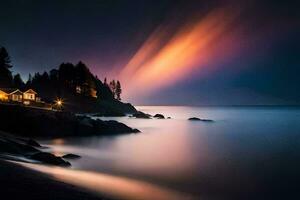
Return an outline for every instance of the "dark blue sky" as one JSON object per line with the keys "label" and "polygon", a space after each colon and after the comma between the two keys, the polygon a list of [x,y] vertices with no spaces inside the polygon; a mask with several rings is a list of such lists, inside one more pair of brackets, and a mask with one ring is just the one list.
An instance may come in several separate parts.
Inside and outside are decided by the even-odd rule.
{"label": "dark blue sky", "polygon": [[175,1],[167,0],[153,1],[133,0],[127,1],[123,0],[105,1],[98,0],[72,1],[62,0],[58,1],[2,0],[0,4],[0,44],[8,49],[14,66],[12,71],[21,73],[23,77],[27,77],[29,73],[40,72],[54,68],[63,62],[74,62],[83,61],[101,78],[107,76],[113,78],[109,70],[120,70],[130,59],[154,30],[167,19],[179,24],[192,14],[200,15],[208,10],[221,4],[235,4],[246,7],[238,21],[243,25],[243,32],[246,38],[253,37],[257,39],[245,42],[246,50],[234,59],[218,65],[217,70],[204,77],[198,77],[196,73],[166,88],[159,90],[145,98],[129,98],[137,104],[212,105],[269,104],[300,104],[300,14],[298,1],[246,1],[242,3],[238,1]]}

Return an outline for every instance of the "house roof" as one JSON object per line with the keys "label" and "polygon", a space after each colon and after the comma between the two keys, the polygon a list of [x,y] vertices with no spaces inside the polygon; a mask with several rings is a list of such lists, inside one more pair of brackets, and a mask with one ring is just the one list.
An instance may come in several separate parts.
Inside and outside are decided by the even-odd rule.
{"label": "house roof", "polygon": [[7,93],[5,94],[10,94],[15,92],[19,89],[13,88],[0,88],[1,91]]}
{"label": "house roof", "polygon": [[20,93],[18,94],[23,94],[23,92],[18,89],[10,93],[11,94]]}
{"label": "house roof", "polygon": [[33,89],[29,89],[24,92],[25,93],[32,93],[36,94],[38,93],[33,90]]}

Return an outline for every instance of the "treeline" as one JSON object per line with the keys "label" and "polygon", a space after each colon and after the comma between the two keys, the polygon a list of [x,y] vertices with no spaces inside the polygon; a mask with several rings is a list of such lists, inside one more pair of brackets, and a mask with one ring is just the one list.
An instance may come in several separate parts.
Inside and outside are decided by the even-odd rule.
{"label": "treeline", "polygon": [[105,85],[109,87],[112,92],[115,99],[120,100],[121,100],[121,96],[122,90],[121,85],[119,80],[115,81],[117,80],[113,80],[109,82],[109,84],[107,83],[107,79],[105,76],[104,83]]}
{"label": "treeline", "polygon": [[31,88],[35,89],[44,97],[51,99],[55,96],[59,97],[66,93],[72,93],[78,96],[94,97],[99,99],[110,100],[116,99],[121,101],[121,95],[122,91],[120,82],[113,80],[108,84],[105,77],[104,83],[96,76],[93,75],[85,64],[81,61],[76,64],[68,63],[62,63],[57,69],[53,69],[48,72],[40,73],[36,73],[33,75],[30,74],[26,83],[22,81],[20,74],[17,74],[13,76],[10,70],[12,67],[10,58],[5,48],[1,46],[0,51],[0,87],[14,87],[22,89]]}
{"label": "treeline", "polygon": [[22,79],[21,78],[20,74],[17,74],[13,76],[11,71],[10,70],[12,67],[11,60],[9,55],[7,51],[4,47],[0,47],[0,87],[24,87],[25,85]]}

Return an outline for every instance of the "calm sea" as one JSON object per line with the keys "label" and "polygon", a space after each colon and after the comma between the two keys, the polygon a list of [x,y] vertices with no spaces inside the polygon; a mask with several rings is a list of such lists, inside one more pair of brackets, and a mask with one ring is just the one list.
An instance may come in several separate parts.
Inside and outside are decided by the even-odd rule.
{"label": "calm sea", "polygon": [[[50,168],[41,170],[54,175],[57,179],[81,186],[109,197],[120,199],[237,199],[253,198],[268,199],[299,196],[300,152],[300,108],[296,107],[193,107],[141,106],[139,110],[152,114],[160,113],[172,119],[135,119],[126,117],[110,118],[101,118],[105,120],[110,119],[117,120],[140,130],[142,133],[107,137],[91,137],[60,139],[41,142],[51,147],[51,151],[58,155],[69,153],[81,154],[81,159],[71,161],[72,169],[64,169]],[[214,120],[214,122],[188,121],[188,117],[197,117]]]}

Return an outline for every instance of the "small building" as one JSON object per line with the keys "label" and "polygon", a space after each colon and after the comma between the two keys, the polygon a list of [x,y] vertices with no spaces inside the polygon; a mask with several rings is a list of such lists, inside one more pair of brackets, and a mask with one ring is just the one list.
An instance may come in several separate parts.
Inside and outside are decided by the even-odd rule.
{"label": "small building", "polygon": [[22,102],[23,97],[23,93],[18,89],[12,88],[1,88],[0,91],[0,100],[3,101],[7,101]]}
{"label": "small building", "polygon": [[8,95],[7,91],[1,88],[0,89],[0,101],[8,101]]}
{"label": "small building", "polygon": [[9,100],[16,102],[22,102],[23,100],[23,93],[18,89],[14,91],[9,94]]}
{"label": "small building", "polygon": [[97,90],[93,89],[91,89],[90,93],[91,97],[97,98]]}
{"label": "small building", "polygon": [[29,105],[31,102],[35,102],[36,101],[37,91],[36,93],[33,89],[29,89],[24,92],[23,93],[23,102],[25,105]]}
{"label": "small building", "polygon": [[28,105],[34,102],[42,103],[41,98],[37,96],[37,91],[36,93],[33,89],[29,89],[24,92],[20,91],[19,89],[13,88],[0,88],[0,101],[5,101],[22,103],[26,105]]}

